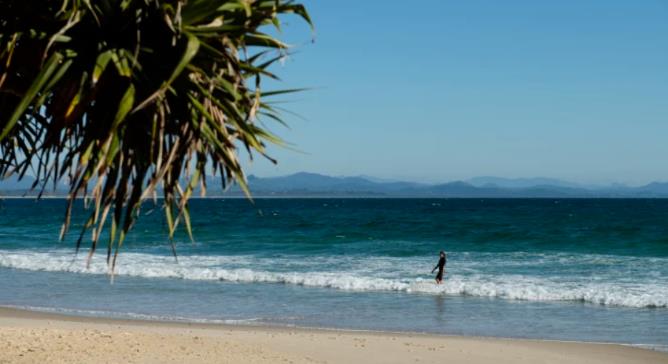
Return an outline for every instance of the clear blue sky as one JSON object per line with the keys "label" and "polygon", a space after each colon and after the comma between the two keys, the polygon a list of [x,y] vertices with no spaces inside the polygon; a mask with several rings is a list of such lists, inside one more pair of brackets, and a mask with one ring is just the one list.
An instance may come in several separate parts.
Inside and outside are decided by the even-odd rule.
{"label": "clear blue sky", "polygon": [[435,182],[462,179],[483,175],[510,177],[546,176],[588,183],[624,182],[637,185],[652,180],[668,180],[668,1],[597,1],[445,1],[305,0],[316,26],[315,34],[297,20],[290,17],[283,36],[296,51],[284,65],[275,69],[284,79],[280,87],[313,87],[312,91],[281,98],[288,101],[284,106],[303,116],[305,120],[286,115],[291,131],[273,124],[272,128],[304,153],[271,148],[271,154],[280,160],[278,167],[257,159],[250,167],[250,172],[262,176],[283,175],[303,170],[333,175],[372,175],[378,177]]}

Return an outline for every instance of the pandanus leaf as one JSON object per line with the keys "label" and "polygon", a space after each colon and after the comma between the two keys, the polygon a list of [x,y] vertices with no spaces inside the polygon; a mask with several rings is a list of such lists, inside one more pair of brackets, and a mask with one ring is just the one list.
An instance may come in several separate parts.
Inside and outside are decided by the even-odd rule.
{"label": "pandanus leaf", "polygon": [[67,0],[31,6],[31,2],[12,2],[10,7],[0,4],[0,176],[33,174],[37,181],[32,187],[44,189],[48,180],[55,184],[63,180],[70,185],[61,238],[67,234],[77,199],[82,197],[91,210],[81,227],[76,244],[77,251],[84,243],[87,230],[91,232],[89,260],[96,251],[101,236],[108,230],[107,263],[113,273],[121,249],[145,199],[161,194],[170,244],[176,257],[176,229],[182,225],[192,241],[195,237],[188,201],[198,188],[205,193],[207,174],[218,173],[223,189],[235,184],[250,197],[238,149],[268,157],[266,147],[267,143],[284,144],[261,123],[266,119],[282,123],[280,108],[267,102],[269,98],[302,90],[269,90],[263,88],[262,79],[278,79],[271,66],[287,54],[288,45],[272,35],[285,14],[296,14],[313,26],[303,5],[290,0]]}

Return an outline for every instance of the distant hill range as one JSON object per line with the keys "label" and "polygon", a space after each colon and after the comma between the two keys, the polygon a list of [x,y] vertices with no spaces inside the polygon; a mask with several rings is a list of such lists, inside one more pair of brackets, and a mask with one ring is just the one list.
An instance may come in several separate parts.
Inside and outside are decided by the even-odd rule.
{"label": "distant hill range", "polygon": [[[511,179],[495,177],[477,177],[464,181],[457,181],[439,184],[431,184],[385,180],[366,176],[352,177],[335,177],[312,173],[301,172],[287,176],[262,178],[254,176],[248,178],[249,187],[255,197],[412,197],[435,198],[668,198],[668,183],[655,182],[639,187],[632,187],[616,184],[605,186],[584,185],[555,179],[541,178],[525,178]],[[0,181],[0,196],[33,196],[37,193],[29,191],[34,181],[29,176],[20,181],[14,177]],[[219,179],[208,179],[207,197],[225,196],[229,197],[244,196],[237,185],[224,192]],[[52,184],[45,191],[45,196],[66,196],[66,186],[60,184],[54,192]]]}

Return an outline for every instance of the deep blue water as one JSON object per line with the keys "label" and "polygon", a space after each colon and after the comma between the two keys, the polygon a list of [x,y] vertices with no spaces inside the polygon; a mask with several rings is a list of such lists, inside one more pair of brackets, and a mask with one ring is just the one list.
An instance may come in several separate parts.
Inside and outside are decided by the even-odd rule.
{"label": "deep blue water", "polygon": [[[231,322],[575,340],[617,342],[666,347],[668,343],[668,200],[412,199],[258,199],[254,204],[238,199],[192,200],[194,244],[182,233],[176,236],[179,263],[171,255],[162,211],[148,203],[122,250],[115,284],[110,283],[102,249],[86,270],[84,252],[74,259],[74,242],[86,215],[80,208],[73,218],[72,231],[64,242],[57,241],[65,205],[63,200],[4,200],[0,202],[0,305],[91,315],[219,322]],[[430,272],[443,248],[448,254],[445,284],[436,285]]]}

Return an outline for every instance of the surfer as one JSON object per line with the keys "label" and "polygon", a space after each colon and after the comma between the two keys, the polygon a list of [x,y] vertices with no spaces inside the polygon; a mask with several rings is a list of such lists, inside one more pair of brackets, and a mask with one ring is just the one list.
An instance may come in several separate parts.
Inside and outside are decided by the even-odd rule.
{"label": "surfer", "polygon": [[440,258],[437,264],[433,269],[431,273],[433,273],[438,267],[438,273],[435,278],[437,284],[441,284],[443,279],[444,268],[446,264],[447,258],[446,254],[444,251],[440,251],[440,255],[439,253]]}

